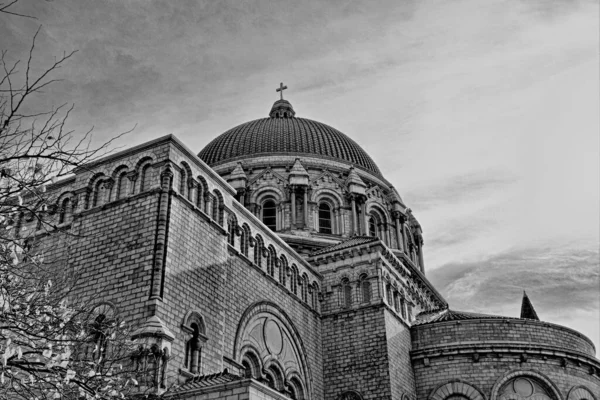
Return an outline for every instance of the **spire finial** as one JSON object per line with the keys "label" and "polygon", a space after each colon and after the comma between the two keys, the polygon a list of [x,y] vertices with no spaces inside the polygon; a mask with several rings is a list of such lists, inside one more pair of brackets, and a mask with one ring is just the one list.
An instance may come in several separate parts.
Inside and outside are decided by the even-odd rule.
{"label": "spire finial", "polygon": [[523,295],[520,318],[525,319],[539,320],[539,318],[529,298],[524,289],[523,294]]}
{"label": "spire finial", "polygon": [[280,93],[280,99],[283,100],[283,90],[285,90],[289,88],[286,86],[281,82],[280,85],[280,87],[276,89],[277,90],[275,91]]}

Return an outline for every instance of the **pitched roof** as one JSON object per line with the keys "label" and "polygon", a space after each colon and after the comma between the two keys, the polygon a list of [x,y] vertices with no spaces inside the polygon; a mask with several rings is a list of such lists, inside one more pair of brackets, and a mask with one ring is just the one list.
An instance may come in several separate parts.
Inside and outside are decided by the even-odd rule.
{"label": "pitched roof", "polygon": [[525,291],[524,290],[523,295],[520,318],[525,319],[539,320],[539,318],[530,300]]}
{"label": "pitched roof", "polygon": [[311,257],[331,252],[339,251],[345,249],[359,245],[362,245],[368,243],[375,242],[379,240],[377,237],[363,236],[357,236],[350,239],[343,241],[339,243],[319,250],[314,252],[309,256]]}
{"label": "pitched roof", "polygon": [[467,320],[480,319],[515,319],[517,318],[495,315],[485,314],[450,310],[452,309],[438,310],[440,309],[418,314],[415,321],[413,321],[412,325],[421,325],[440,322]]}
{"label": "pitched roof", "polygon": [[212,386],[231,382],[244,379],[243,377],[229,373],[227,369],[219,373],[195,377],[191,378],[184,384],[175,389],[174,392],[178,392],[187,391],[191,390],[196,389],[208,388]]}

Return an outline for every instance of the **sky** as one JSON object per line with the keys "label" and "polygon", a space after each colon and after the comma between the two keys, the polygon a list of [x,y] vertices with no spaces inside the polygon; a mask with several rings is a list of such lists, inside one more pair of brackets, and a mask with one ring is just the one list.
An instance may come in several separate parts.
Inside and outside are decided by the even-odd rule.
{"label": "sky", "polygon": [[240,123],[267,116],[281,81],[289,87],[285,94],[299,116],[327,123],[353,138],[369,153],[424,227],[426,274],[454,309],[518,317],[523,290],[528,294],[542,320],[568,326],[586,334],[600,348],[600,243],[599,2],[579,0],[397,0],[370,2],[348,1],[161,1],[21,0],[13,10],[37,19],[0,15],[0,48],[7,51],[7,60],[26,58],[34,31],[41,26],[33,58],[35,67],[45,66],[64,52],[78,51],[56,75],[63,79],[29,104],[32,109],[45,109],[65,103],[76,105],[68,124],[78,135],[93,127],[96,144],[135,127],[119,144],[128,147],[170,133],[197,151],[221,133]]}

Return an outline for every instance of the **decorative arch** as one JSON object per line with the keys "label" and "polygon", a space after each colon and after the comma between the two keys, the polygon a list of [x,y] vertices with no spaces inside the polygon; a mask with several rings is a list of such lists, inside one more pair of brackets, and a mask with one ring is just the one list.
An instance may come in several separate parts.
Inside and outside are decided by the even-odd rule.
{"label": "decorative arch", "polygon": [[311,305],[314,310],[318,310],[319,295],[320,289],[318,284],[315,280],[311,285]]}
{"label": "decorative arch", "polygon": [[268,186],[260,188],[251,194],[250,201],[252,203],[260,204],[270,197],[274,199],[277,205],[284,199],[285,199],[285,195],[282,190],[278,187],[274,186]]}
{"label": "decorative arch", "polygon": [[210,198],[209,192],[209,187],[207,182],[205,178],[199,175],[197,177],[198,186],[196,194],[196,205],[199,209],[207,214],[210,213],[208,209]]}
{"label": "decorative arch", "polygon": [[364,303],[368,303],[371,301],[372,297],[372,286],[367,274],[365,273],[364,273],[359,276],[358,284],[357,286],[360,291],[361,297],[361,302]]}
{"label": "decorative arch", "polygon": [[352,304],[352,290],[349,279],[347,277],[343,277],[340,282],[339,300],[341,308],[350,308]]}
{"label": "decorative arch", "polygon": [[350,391],[345,391],[338,396],[336,400],[363,400],[363,397],[361,393],[357,391],[353,390],[348,390]]}
{"label": "decorative arch", "polygon": [[321,201],[327,201],[334,207],[341,207],[344,203],[343,199],[340,193],[339,193],[334,190],[327,188],[320,188],[313,191],[310,201],[317,203]]}
{"label": "decorative arch", "polygon": [[113,170],[111,177],[116,184],[114,200],[117,200],[122,198],[127,197],[128,193],[129,185],[127,175],[130,166],[122,164]]}
{"label": "decorative arch", "polygon": [[231,246],[235,247],[235,237],[237,233],[238,225],[237,216],[233,213],[232,213],[228,216],[227,223],[227,228],[228,242]]}
{"label": "decorative arch", "polygon": [[276,251],[273,245],[269,245],[267,251],[267,273],[270,277],[274,277],[275,265],[276,267],[277,261],[277,256]]}
{"label": "decorative arch", "polygon": [[305,391],[304,398],[309,399],[312,392],[310,376],[310,370],[307,360],[305,347],[297,330],[284,310],[276,304],[264,301],[253,304],[247,308],[239,322],[234,343],[233,358],[239,362],[243,362],[243,356],[251,351],[256,355],[265,370],[276,363],[281,369],[285,382],[295,377],[304,385]]}
{"label": "decorative arch", "polygon": [[598,400],[598,397],[593,394],[590,390],[585,387],[581,385],[577,385],[579,386],[574,386],[569,392],[567,396],[567,400]]}
{"label": "decorative arch", "polygon": [[179,192],[184,198],[189,199],[190,184],[192,177],[192,171],[188,163],[182,160],[179,171],[179,184],[178,188]]}
{"label": "decorative arch", "polygon": [[[554,383],[547,377],[538,371],[532,370],[516,370],[506,374],[497,381],[494,385],[491,392],[490,400],[505,400],[510,398],[510,393],[520,389],[519,379],[529,382],[533,388],[532,394],[527,396],[519,396],[525,400],[527,399],[536,400],[562,400],[560,392]],[[522,386],[528,386],[524,382]],[[541,396],[536,396],[537,393]]]}
{"label": "decorative arch", "polygon": [[243,223],[241,229],[240,246],[240,250],[241,252],[244,256],[248,257],[249,249],[249,244],[251,236],[251,231],[249,226],[247,223]]}
{"label": "decorative arch", "polygon": [[298,295],[299,274],[298,267],[294,264],[292,264],[290,274],[290,290],[291,290],[293,294]]}
{"label": "decorative arch", "polygon": [[151,188],[153,179],[152,174],[152,167],[153,159],[149,156],[145,156],[140,159],[135,166],[135,170],[138,174],[139,186],[139,193],[143,192]]}
{"label": "decorative arch", "polygon": [[201,360],[202,348],[207,339],[206,334],[206,327],[204,321],[204,319],[198,310],[191,310],[185,314],[182,324],[182,330],[186,333],[187,337],[184,346],[185,351],[184,356],[184,367],[191,373],[196,374],[201,371]]}
{"label": "decorative arch", "polygon": [[464,381],[456,379],[457,380],[451,380],[446,383],[440,384],[433,390],[428,398],[430,400],[444,400],[454,397],[452,396],[463,397],[472,400],[486,400],[485,396],[481,390],[473,385]]}
{"label": "decorative arch", "polygon": [[244,366],[245,372],[245,376],[249,378],[250,377],[257,379],[260,379],[262,376],[262,371],[263,369],[261,359],[257,350],[250,346],[246,346],[242,351],[241,360],[241,365]]}
{"label": "decorative arch", "polygon": [[282,285],[286,286],[286,278],[288,267],[288,261],[285,255],[281,254],[279,258],[279,281]]}
{"label": "decorative arch", "polygon": [[309,285],[309,279],[307,274],[303,272],[301,280],[302,289],[301,287],[302,293],[302,300],[306,303],[308,303]]}
{"label": "decorative arch", "polygon": [[214,197],[214,203],[212,209],[212,217],[215,222],[222,226],[223,225],[224,203],[224,199],[222,193],[218,189],[214,189],[213,193]]}
{"label": "decorative arch", "polygon": [[262,268],[262,260],[264,248],[264,240],[263,240],[261,235],[257,233],[255,240],[256,242],[254,248],[254,263],[260,268]]}

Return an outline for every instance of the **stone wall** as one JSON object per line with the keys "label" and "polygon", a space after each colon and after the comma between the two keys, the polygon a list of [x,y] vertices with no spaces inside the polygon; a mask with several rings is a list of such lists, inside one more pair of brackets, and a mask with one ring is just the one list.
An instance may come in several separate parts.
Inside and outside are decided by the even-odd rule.
{"label": "stone wall", "polygon": [[411,355],[417,390],[417,399],[438,399],[453,393],[465,395],[469,400],[487,399],[494,400],[503,384],[511,378],[522,376],[546,386],[558,400],[566,399],[569,392],[580,385],[592,393],[600,393],[600,364],[594,356],[594,349],[590,341],[582,335],[567,328],[537,321],[509,319],[478,319],[432,323],[412,327],[413,349]]}

